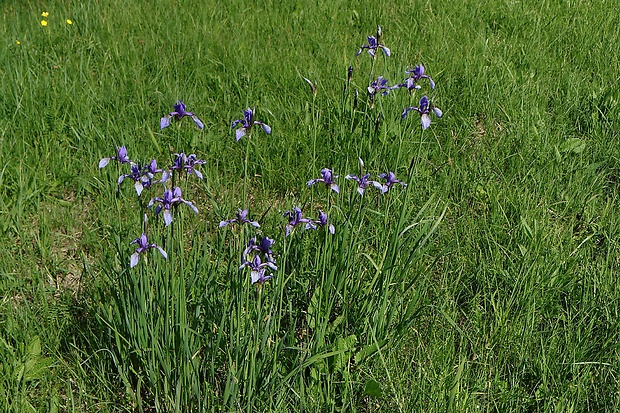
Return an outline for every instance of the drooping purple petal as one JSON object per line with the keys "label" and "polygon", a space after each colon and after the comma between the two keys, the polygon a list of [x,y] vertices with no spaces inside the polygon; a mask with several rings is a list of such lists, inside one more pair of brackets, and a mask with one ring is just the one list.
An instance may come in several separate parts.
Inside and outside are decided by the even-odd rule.
{"label": "drooping purple petal", "polygon": [[236,141],[238,141],[246,135],[246,129],[247,128],[243,127],[236,130]]}
{"label": "drooping purple petal", "polygon": [[137,252],[135,252],[131,255],[130,260],[130,266],[131,268],[135,267],[138,263],[139,262],[140,254]]}
{"label": "drooping purple petal", "polygon": [[264,123],[260,123],[261,126],[265,133],[270,134],[271,134],[271,127],[268,125]]}
{"label": "drooping purple petal", "polygon": [[168,209],[164,209],[163,214],[165,225],[165,226],[169,226],[171,223],[173,219],[171,211]]}
{"label": "drooping purple petal", "polygon": [[163,248],[153,244],[156,249],[160,252],[163,257],[163,258],[167,259],[168,258],[167,254]]}
{"label": "drooping purple petal", "polygon": [[140,196],[144,188],[144,186],[141,181],[135,181],[134,186],[138,196]]}
{"label": "drooping purple petal", "polygon": [[431,122],[430,116],[427,113],[423,113],[421,116],[421,122],[423,130],[425,130],[430,126]]}
{"label": "drooping purple petal", "polygon": [[99,163],[99,169],[103,168],[109,164],[110,160],[110,158],[102,158]]}
{"label": "drooping purple petal", "polygon": [[199,128],[202,130],[204,127],[204,125],[196,115],[192,115],[191,117]]}
{"label": "drooping purple petal", "polygon": [[171,121],[171,117],[170,115],[166,115],[160,119],[160,129],[162,130],[170,125]]}

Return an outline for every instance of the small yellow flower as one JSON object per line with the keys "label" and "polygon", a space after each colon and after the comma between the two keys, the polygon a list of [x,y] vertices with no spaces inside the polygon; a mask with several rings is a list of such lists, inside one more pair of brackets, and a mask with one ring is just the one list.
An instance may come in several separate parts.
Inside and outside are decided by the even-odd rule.
{"label": "small yellow flower", "polygon": [[18,40],[16,40],[16,44],[19,45],[22,43]]}
{"label": "small yellow flower", "polygon": [[48,25],[46,24],[48,24],[46,20],[41,20],[40,24],[44,27]]}
{"label": "small yellow flower", "polygon": [[49,13],[47,12],[43,12],[41,13],[42,17],[43,17],[47,18],[49,15]]}
{"label": "small yellow flower", "polygon": [[68,25],[72,25],[73,24],[72,20],[68,19],[67,18],[66,22]]}

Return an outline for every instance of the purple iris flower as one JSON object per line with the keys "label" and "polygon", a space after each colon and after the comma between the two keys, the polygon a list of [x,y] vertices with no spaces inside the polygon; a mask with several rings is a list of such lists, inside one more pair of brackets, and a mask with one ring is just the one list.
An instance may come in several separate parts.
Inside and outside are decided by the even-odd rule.
{"label": "purple iris flower", "polygon": [[148,243],[148,239],[146,234],[142,233],[141,236],[133,240],[130,245],[134,244],[138,244],[138,248],[135,251],[131,256],[130,263],[131,268],[135,267],[138,263],[141,254],[149,249],[154,248],[158,250],[165,259],[167,259],[167,255],[165,251],[160,247],[153,243]]}
{"label": "purple iris flower", "polygon": [[[145,188],[150,188],[153,183],[164,182],[167,180],[166,173],[169,171],[164,171],[157,167],[157,163],[155,159],[154,159],[145,166],[143,173],[143,184]],[[163,173],[162,180],[159,181],[153,180],[156,173]]]}
{"label": "purple iris flower", "polygon": [[249,108],[243,111],[244,115],[244,119],[238,119],[233,121],[230,128],[234,128],[236,125],[241,124],[240,128],[236,130],[236,141],[238,141],[248,133],[251,129],[253,125],[260,125],[266,134],[271,134],[271,127],[264,123],[254,120],[254,111]]}
{"label": "purple iris flower", "polygon": [[173,117],[179,120],[185,117],[191,117],[199,128],[202,129],[204,128],[204,124],[200,120],[198,117],[191,112],[187,112],[185,104],[179,100],[174,106],[174,111],[165,116],[161,118],[160,123],[160,129],[164,130],[163,129],[169,126]]}
{"label": "purple iris flower", "polygon": [[440,109],[433,106],[433,105],[425,94],[420,100],[419,107],[409,107],[404,110],[401,116],[404,119],[411,110],[417,111],[420,114],[422,127],[425,131],[429,127],[431,122],[430,114],[431,110],[439,119],[443,114]]}
{"label": "purple iris flower", "polygon": [[387,193],[394,184],[398,183],[406,187],[407,184],[395,178],[394,172],[390,172],[388,173],[383,173],[379,175],[379,178],[386,180],[385,184],[378,182],[373,182],[373,184],[376,188],[380,190],[382,194]]}
{"label": "purple iris flower", "polygon": [[239,209],[237,213],[235,218],[223,221],[220,222],[219,227],[221,228],[230,224],[236,223],[241,225],[247,223],[256,228],[260,228],[259,222],[249,220],[247,217],[248,213],[248,209],[244,210]]}
{"label": "purple iris flower", "polygon": [[137,164],[131,164],[131,172],[128,174],[122,174],[118,179],[118,186],[126,179],[124,178],[129,178],[133,180],[135,189],[139,197],[145,187],[150,188],[151,183],[151,179],[149,176],[147,171],[142,168]]}
{"label": "purple iris flower", "polygon": [[319,215],[318,220],[314,221],[314,223],[321,227],[323,227],[327,226],[328,230],[331,234],[335,234],[335,229],[334,225],[330,223],[328,225],[328,218],[326,213],[325,213],[321,210],[319,210]]}
{"label": "purple iris flower", "polygon": [[368,44],[362,45],[355,56],[359,56],[362,53],[364,49],[369,49],[367,50],[373,59],[376,55],[376,50],[381,49],[385,55],[385,56],[390,57],[391,52],[387,47],[380,43],[380,38],[382,34],[381,27],[378,25],[377,36],[367,36]]}
{"label": "purple iris flower", "polygon": [[341,188],[335,183],[334,179],[338,178],[338,175],[333,175],[331,170],[327,168],[323,168],[321,171],[322,178],[312,179],[308,181],[307,186],[311,186],[318,182],[321,182],[334,191],[334,192],[339,193]]}
{"label": "purple iris flower", "polygon": [[293,207],[291,211],[287,211],[282,215],[289,218],[289,222],[286,226],[285,236],[288,236],[295,227],[300,224],[305,223],[305,229],[316,229],[316,225],[308,218],[303,218],[301,209],[297,207]]}
{"label": "purple iris flower", "polygon": [[274,242],[274,240],[267,237],[261,237],[259,240],[257,237],[253,237],[244,251],[243,255],[246,256],[252,253],[252,252],[261,253],[266,257],[269,262],[274,262],[273,258],[273,251],[270,249]]}
{"label": "purple iris flower", "polygon": [[189,201],[183,199],[182,196],[181,190],[179,187],[175,187],[174,190],[165,190],[163,196],[154,198],[149,202],[148,207],[151,207],[155,202],[160,203],[156,208],[155,212],[157,216],[163,209],[163,211],[165,226],[169,226],[172,221],[171,207],[175,206],[182,203],[188,206],[196,213],[198,213],[198,208]]}
{"label": "purple iris flower", "polygon": [[[199,179],[203,179],[203,175],[200,171],[195,169],[196,166],[205,164],[205,161],[198,159],[195,154],[186,155],[185,153],[179,153],[175,154],[175,158],[173,164],[170,168],[171,171],[175,171],[179,172],[184,171],[189,174],[195,174]],[[170,172],[165,171],[162,180],[164,183],[170,176]]]}
{"label": "purple iris flower", "polygon": [[362,159],[358,158],[360,163],[361,171],[363,175],[360,177],[350,174],[344,177],[348,180],[353,180],[357,182],[358,186],[357,191],[360,195],[364,195],[365,188],[373,183],[373,181],[369,180],[371,174],[364,174],[364,163]]}
{"label": "purple iris flower", "polygon": [[262,284],[273,277],[273,273],[267,276],[265,274],[266,268],[276,271],[278,267],[272,262],[268,261],[263,263],[259,255],[258,254],[254,256],[253,261],[247,261],[242,264],[239,269],[241,270],[246,267],[249,267],[251,270],[251,280],[252,284],[258,283]]}
{"label": "purple iris flower", "polygon": [[382,96],[386,96],[391,89],[388,85],[388,81],[381,76],[379,76],[376,81],[371,82],[370,86],[367,89],[370,96],[373,100],[377,93],[381,92]]}
{"label": "purple iris flower", "polygon": [[112,157],[102,158],[99,163],[99,167],[100,169],[106,166],[107,166],[111,159],[112,160],[117,160],[120,164],[127,163],[131,163],[131,161],[128,157],[127,154],[127,150],[125,146],[120,146],[122,147],[117,148],[117,155]]}
{"label": "purple iris flower", "polygon": [[365,188],[369,185],[373,183],[373,181],[369,180],[370,176],[371,175],[367,173],[360,177],[353,175],[350,174],[345,177],[347,179],[356,181],[358,185],[357,192],[361,195],[365,194],[364,193]]}
{"label": "purple iris flower", "polygon": [[424,65],[420,64],[413,69],[405,71],[409,76],[404,83],[396,86],[393,88],[401,87],[405,87],[409,90],[416,90],[421,89],[421,86],[417,84],[421,79],[428,79],[430,83],[431,89],[435,89],[435,82],[429,76],[424,74],[425,70]]}
{"label": "purple iris flower", "polygon": [[201,172],[195,169],[194,170],[195,166],[205,164],[205,161],[198,159],[196,155],[194,154],[190,154],[186,158],[184,166],[185,170],[188,174],[195,174],[199,179],[203,179],[203,176]]}

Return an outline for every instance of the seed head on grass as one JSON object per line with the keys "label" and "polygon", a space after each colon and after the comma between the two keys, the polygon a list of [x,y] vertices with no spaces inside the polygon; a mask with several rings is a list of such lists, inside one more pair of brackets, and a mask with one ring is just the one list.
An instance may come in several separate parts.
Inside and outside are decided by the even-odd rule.
{"label": "seed head on grass", "polygon": [[132,163],[132,162],[127,155],[127,150],[125,146],[120,146],[122,147],[117,148],[117,152],[116,156],[114,156],[103,158],[99,161],[99,167],[100,169],[108,165],[111,160],[116,160],[121,164],[128,163]]}
{"label": "seed head on grass", "polygon": [[382,34],[381,26],[378,25],[376,38],[375,36],[367,36],[368,44],[362,45],[356,54],[357,57],[362,53],[364,49],[367,49],[368,53],[373,59],[375,58],[377,49],[381,49],[383,53],[384,53],[386,57],[390,57],[391,53],[389,49],[384,45],[380,43],[380,39]]}
{"label": "seed head on grass", "polygon": [[419,101],[419,106],[417,107],[412,106],[405,109],[401,116],[403,120],[410,111],[416,111],[420,114],[421,118],[421,122],[423,130],[426,130],[430,126],[431,122],[430,114],[431,110],[439,119],[443,114],[440,109],[433,106],[433,105],[425,94]]}
{"label": "seed head on grass", "polygon": [[191,117],[199,128],[202,129],[204,128],[204,124],[200,120],[198,117],[191,112],[186,112],[186,105],[180,100],[173,106],[175,110],[160,119],[160,129],[162,130],[170,125],[172,117],[180,120],[185,117]]}
{"label": "seed head on grass", "polygon": [[251,108],[247,108],[247,109],[243,111],[244,117],[241,119],[234,120],[231,125],[231,128],[235,128],[239,123],[242,126],[236,130],[236,141],[238,141],[248,133],[254,125],[260,125],[264,132],[271,135],[271,127],[264,123],[259,121],[254,120],[254,112]]}
{"label": "seed head on grass", "polygon": [[319,182],[323,183],[327,187],[337,193],[341,192],[339,186],[335,183],[335,179],[337,179],[339,175],[334,175],[331,170],[327,168],[323,168],[321,171],[321,178],[312,179],[308,181],[307,186],[311,186]]}
{"label": "seed head on grass", "polygon": [[237,224],[241,225],[246,223],[256,228],[260,228],[260,224],[258,222],[249,220],[247,217],[249,210],[241,210],[240,208],[236,214],[236,217],[231,219],[222,221],[219,223],[219,227],[221,228],[230,224]]}
{"label": "seed head on grass", "polygon": [[167,254],[162,248],[157,245],[153,243],[148,243],[148,239],[146,234],[142,233],[141,236],[133,240],[130,245],[134,244],[138,244],[138,248],[135,251],[131,256],[130,261],[130,267],[133,268],[138,264],[139,260],[141,254],[151,248],[156,248],[166,260],[167,258]]}
{"label": "seed head on grass", "polygon": [[397,183],[405,187],[407,186],[407,184],[397,179],[394,172],[390,172],[386,173],[382,173],[378,177],[387,181],[383,184],[379,182],[373,182],[373,184],[376,188],[380,190],[382,194],[386,193],[391,189],[393,185]]}
{"label": "seed head on grass", "polygon": [[181,188],[175,186],[174,190],[165,190],[163,196],[164,197],[155,197],[149,202],[148,207],[153,207],[151,206],[158,202],[155,212],[157,216],[163,210],[165,226],[169,226],[172,221],[172,217],[171,208],[180,204],[184,204],[191,208],[195,213],[199,213],[197,207],[192,203],[182,198]]}
{"label": "seed head on grass", "polygon": [[304,77],[303,78],[303,79],[309,86],[311,90],[312,95],[315,96],[317,95],[317,91],[318,91],[317,87],[317,83],[313,82],[310,80]]}

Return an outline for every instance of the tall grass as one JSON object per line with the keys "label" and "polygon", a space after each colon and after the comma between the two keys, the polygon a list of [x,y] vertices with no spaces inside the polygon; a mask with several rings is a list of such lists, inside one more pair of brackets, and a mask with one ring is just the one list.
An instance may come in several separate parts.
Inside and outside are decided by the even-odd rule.
{"label": "tall grass", "polygon": [[[192,2],[116,3],[51,2],[43,10],[34,4],[1,6],[0,47],[0,271],[0,411],[145,411],[154,408],[164,411],[617,411],[618,331],[618,222],[618,34],[613,3],[470,1],[439,2],[340,2],[303,5],[236,1],[197,7]],[[203,180],[181,178],[175,182],[200,211],[197,215],[180,205],[169,228],[146,205],[152,196],[161,196],[161,184],[138,199],[131,183],[115,184],[121,169],[113,163],[98,172],[96,164],[124,144],[133,158],[169,167],[174,153],[195,153],[203,160]],[[248,268],[238,269],[251,236],[270,236],[278,269],[264,285],[251,285]],[[381,74],[393,84],[404,80],[404,70],[423,63],[438,87],[410,94],[400,89],[369,103],[365,88]],[[358,157],[372,176],[391,171],[408,184],[382,195],[372,187],[361,198],[345,174],[360,174]],[[337,231],[305,230],[299,225],[287,238],[282,213],[296,206],[312,219],[323,209]],[[248,107],[257,108],[257,118],[273,127],[270,137],[259,130],[237,143],[229,123]],[[402,109],[416,104],[425,92],[445,114],[422,134],[415,111],[401,121]],[[179,98],[206,123],[202,132],[188,118],[160,132],[158,122]],[[354,55],[380,23],[391,57]],[[131,241],[144,232],[167,252],[168,259],[151,249],[130,269]],[[324,167],[339,175],[340,194],[306,182]],[[217,225],[245,207],[261,227]],[[347,66],[354,67],[354,79],[347,83]],[[317,85],[315,95],[303,77]]]}

